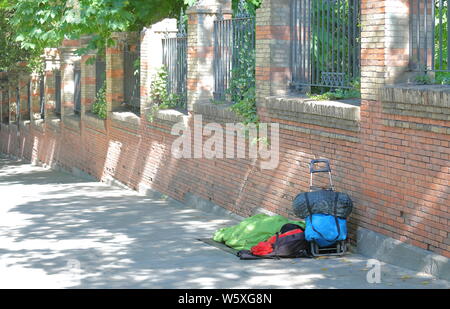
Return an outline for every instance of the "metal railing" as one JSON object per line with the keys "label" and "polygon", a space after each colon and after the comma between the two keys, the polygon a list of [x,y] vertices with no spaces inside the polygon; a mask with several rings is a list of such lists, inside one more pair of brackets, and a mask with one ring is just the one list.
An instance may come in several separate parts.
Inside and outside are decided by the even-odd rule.
{"label": "metal railing", "polygon": [[18,86],[15,91],[16,97],[15,117],[14,122],[15,122],[19,123],[21,116],[21,105],[20,90]]}
{"label": "metal railing", "polygon": [[82,75],[81,69],[75,69],[74,72],[74,87],[75,85],[74,94],[74,113],[76,114],[80,114],[81,112],[81,73]]}
{"label": "metal railing", "polygon": [[41,75],[39,79],[39,102],[41,120],[45,118],[45,79],[43,75]]}
{"label": "metal railing", "polygon": [[136,114],[140,114],[140,44],[138,41],[136,48],[132,50],[131,46],[127,46],[124,51],[124,96],[125,102],[126,107]]}
{"label": "metal railing", "polygon": [[179,104],[183,109],[187,110],[187,35],[184,24],[183,18],[183,14],[181,14],[179,25],[179,30],[176,37],[172,38],[166,38],[162,39],[163,55],[163,64],[167,72],[168,77],[167,84],[167,93],[176,95],[180,100]]}
{"label": "metal railing", "polygon": [[27,109],[28,113],[27,116],[28,120],[29,120],[32,110],[32,84],[31,79],[30,79],[27,84]]}
{"label": "metal railing", "polygon": [[431,71],[443,73],[450,72],[450,40],[447,38],[450,31],[450,10],[448,10],[449,0],[409,0],[410,12],[410,69],[413,71],[419,71],[424,72]]}
{"label": "metal railing", "polygon": [[61,86],[62,84],[61,73],[59,70],[55,72],[55,96],[55,109],[54,111],[57,116],[61,116],[61,93],[62,91]]}
{"label": "metal railing", "polygon": [[3,91],[2,100],[3,100],[2,109],[2,123],[8,124],[9,122],[10,116],[9,97],[9,91]]}
{"label": "metal railing", "polygon": [[100,90],[104,85],[106,81],[106,62],[105,60],[98,57],[97,56],[95,65],[96,75],[96,95],[98,94]]}
{"label": "metal railing", "polygon": [[312,87],[335,88],[352,88],[352,83],[360,78],[360,0],[291,0],[291,28],[292,44],[291,48],[292,86],[295,90],[304,91]]}
{"label": "metal railing", "polygon": [[1,117],[1,123],[9,123],[9,95],[6,87],[3,85],[1,83],[4,80],[0,79],[0,99]]}
{"label": "metal railing", "polygon": [[[241,5],[235,19],[225,19],[220,15],[218,19],[214,23],[214,100],[228,100],[232,101],[236,94],[234,88],[231,84],[233,77],[248,70],[254,70],[254,65],[252,62],[254,58],[255,48],[255,18],[250,16],[246,10]],[[250,85],[245,85],[246,89],[254,86],[254,77]]]}

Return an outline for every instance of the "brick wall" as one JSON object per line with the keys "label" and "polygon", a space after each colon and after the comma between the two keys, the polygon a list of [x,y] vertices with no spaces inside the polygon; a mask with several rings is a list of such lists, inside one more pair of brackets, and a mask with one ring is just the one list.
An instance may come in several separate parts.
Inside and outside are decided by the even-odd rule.
{"label": "brick wall", "polygon": [[[425,88],[398,86],[389,86],[394,71],[401,79],[401,70],[389,71],[391,56],[403,59],[405,50],[396,55],[395,47],[386,49],[387,36],[382,34],[386,21],[384,13],[388,6],[396,7],[392,1],[362,1],[363,21],[363,38],[373,35],[380,38],[381,42],[363,40],[362,59],[362,75],[366,81],[360,106],[330,102],[311,102],[304,98],[280,97],[288,90],[285,81],[289,79],[288,65],[275,56],[282,42],[287,41],[286,29],[280,30],[277,17],[270,13],[278,7],[282,12],[288,2],[267,0],[259,12],[257,34],[260,46],[257,77],[259,87],[258,112],[263,122],[275,122],[280,124],[280,163],[276,170],[262,170],[257,159],[175,159],[171,153],[172,142],[178,137],[170,134],[172,126],[181,119],[187,120],[187,127],[194,133],[194,116],[203,115],[203,122],[234,123],[238,120],[231,112],[216,105],[200,104],[191,95],[190,116],[157,117],[151,124],[144,115],[132,124],[125,118],[115,118],[104,121],[82,114],[78,131],[63,121],[57,126],[51,118],[42,123],[33,121],[28,130],[20,130],[13,124],[0,126],[0,151],[71,170],[80,170],[102,180],[112,177],[132,188],[149,187],[182,201],[187,194],[195,194],[246,217],[260,207],[287,216],[292,215],[291,204],[297,194],[309,188],[308,162],[313,158],[327,158],[331,160],[337,190],[348,192],[354,200],[355,208],[350,220],[350,237],[355,240],[356,227],[363,227],[450,258],[449,222],[450,218],[449,155],[450,129],[448,123],[450,116],[450,102],[447,89],[437,87]],[[108,100],[111,105],[119,102],[122,94],[120,49],[108,48]],[[52,73],[47,71],[46,102],[52,102]],[[207,87],[199,89],[190,71],[191,85],[190,91],[206,91],[210,96],[212,90]],[[192,56],[195,49],[191,49],[191,64],[195,62],[206,70],[210,64]],[[190,11],[190,26],[198,21],[195,11]],[[85,86],[92,85],[92,77],[82,79]],[[189,44],[198,44],[191,31]],[[285,68],[281,75],[276,72],[281,67]],[[140,49],[145,53],[149,48],[145,46]],[[51,112],[52,104],[48,103],[47,110]],[[147,44],[155,44],[148,40],[141,40]],[[209,10],[201,14],[213,14]]]}

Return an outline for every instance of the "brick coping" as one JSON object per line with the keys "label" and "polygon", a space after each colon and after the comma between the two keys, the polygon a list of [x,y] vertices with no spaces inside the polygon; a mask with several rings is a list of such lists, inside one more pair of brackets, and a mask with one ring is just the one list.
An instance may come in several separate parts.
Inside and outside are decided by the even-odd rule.
{"label": "brick coping", "polygon": [[117,123],[120,125],[124,125],[129,128],[136,130],[138,130],[140,126],[141,120],[139,116],[132,112],[128,111],[117,111],[111,113],[111,120],[113,123]]}
{"label": "brick coping", "polygon": [[35,119],[31,121],[33,128],[38,130],[38,131],[42,132],[44,131],[45,121],[44,119]]}
{"label": "brick coping", "polygon": [[313,100],[303,96],[287,96],[277,97],[271,96],[257,102],[257,106],[271,110],[278,110],[286,112],[298,113],[315,115],[334,118],[351,121],[358,122],[361,120],[360,113],[360,107],[357,102],[352,100],[344,101],[321,101]]}
{"label": "brick coping", "polygon": [[399,85],[390,85],[382,87],[380,90],[379,98],[381,102],[392,102],[422,105],[442,107],[450,108],[450,85],[420,85],[403,84]]}
{"label": "brick coping", "polygon": [[70,114],[72,115],[65,115],[63,118],[63,123],[65,127],[69,127],[78,131],[80,130],[80,123],[81,119],[80,115]]}
{"label": "brick coping", "polygon": [[48,118],[44,121],[49,124],[49,127],[55,130],[59,130],[60,128],[61,123],[61,119],[59,118]]}
{"label": "brick coping", "polygon": [[105,120],[101,119],[97,116],[91,112],[90,111],[84,113],[83,121],[85,121],[90,126],[92,126],[103,131],[107,131],[106,130]]}
{"label": "brick coping", "polygon": [[233,105],[230,103],[219,104],[209,103],[198,103],[193,105],[193,114],[203,115],[215,118],[219,120],[231,122],[240,122],[243,120],[229,108]]}
{"label": "brick coping", "polygon": [[178,110],[172,109],[167,109],[163,110],[159,110],[155,115],[155,118],[159,120],[160,120],[173,123],[181,123],[179,122],[187,123],[187,119],[189,118],[189,115],[182,112]]}

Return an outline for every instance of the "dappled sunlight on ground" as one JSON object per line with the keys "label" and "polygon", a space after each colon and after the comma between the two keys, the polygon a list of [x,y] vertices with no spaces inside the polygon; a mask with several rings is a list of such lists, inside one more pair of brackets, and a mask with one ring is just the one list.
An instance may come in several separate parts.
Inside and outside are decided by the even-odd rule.
{"label": "dappled sunlight on ground", "polygon": [[81,180],[70,175],[0,158],[0,194],[2,198],[0,210],[0,288],[223,288],[326,288],[449,287],[447,282],[432,279],[390,266],[383,266],[383,284],[371,285],[366,280],[366,259],[356,255],[338,259],[318,259],[240,261],[237,257],[199,241],[200,238],[210,238],[217,229],[238,223],[231,219],[193,209],[185,208],[182,204],[169,199],[156,200],[132,191]]}

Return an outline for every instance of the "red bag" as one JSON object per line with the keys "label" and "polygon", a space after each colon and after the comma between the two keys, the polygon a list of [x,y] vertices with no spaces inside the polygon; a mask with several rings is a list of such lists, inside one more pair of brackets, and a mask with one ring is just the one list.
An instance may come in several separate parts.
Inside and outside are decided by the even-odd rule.
{"label": "red bag", "polygon": [[303,230],[299,229],[295,229],[283,234],[277,236],[277,235],[273,236],[270,238],[265,242],[261,242],[257,245],[251,248],[251,250],[250,250],[252,254],[258,256],[262,256],[267,255],[273,252],[273,246],[275,243],[277,239],[296,234],[301,233],[303,233]]}
{"label": "red bag", "polygon": [[254,255],[259,256],[263,256],[268,254],[272,252],[273,250],[273,246],[271,243],[267,242],[260,242],[259,244],[251,248],[251,253]]}

